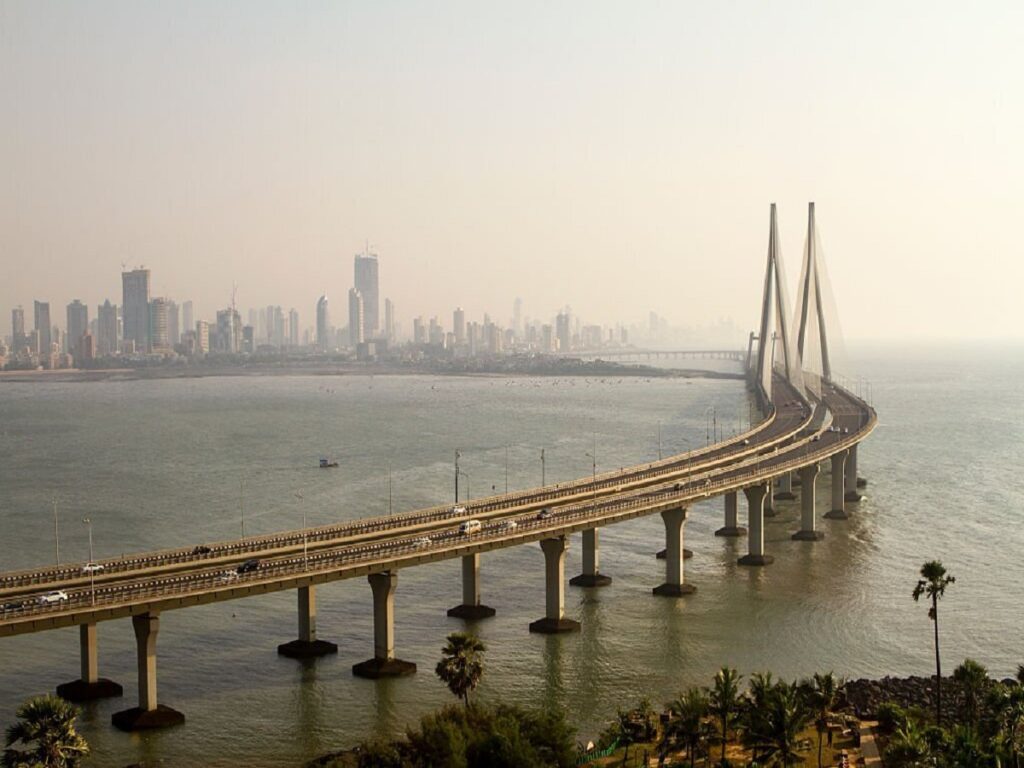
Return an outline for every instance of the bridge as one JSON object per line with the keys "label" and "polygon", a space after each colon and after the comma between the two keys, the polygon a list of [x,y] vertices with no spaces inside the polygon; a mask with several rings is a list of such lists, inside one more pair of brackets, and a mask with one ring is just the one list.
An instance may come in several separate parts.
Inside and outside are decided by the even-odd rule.
{"label": "bridge", "polygon": [[627,347],[576,351],[559,356],[571,358],[583,359],[616,360],[649,360],[682,358],[701,359],[716,359],[740,362],[746,361],[747,354],[745,350],[723,349],[650,349]]}
{"label": "bridge", "polygon": [[[801,525],[792,538],[810,543],[822,539],[815,515],[816,482],[823,462],[831,467],[831,510],[825,517],[844,519],[848,504],[860,500],[856,449],[877,425],[876,413],[868,403],[833,380],[828,354],[812,202],[798,304],[799,335],[793,340],[778,245],[775,205],[771,206],[769,244],[760,326],[743,358],[762,417],[747,431],[726,440],[662,460],[548,486],[397,514],[192,547],[149,552],[101,561],[102,570],[85,571],[84,563],[0,573],[0,638],[78,625],[81,678],[58,687],[58,694],[75,701],[122,695],[121,685],[99,676],[97,626],[102,622],[131,617],[137,648],[139,705],[112,715],[113,724],[125,731],[183,723],[185,715],[157,701],[157,639],[162,614],[198,605],[293,589],[297,596],[297,636],[277,648],[282,655],[305,659],[337,652],[337,645],[316,636],[316,588],[323,583],[366,576],[373,594],[373,656],[352,666],[355,675],[373,678],[411,674],[417,666],[396,656],[394,637],[394,596],[401,570],[446,559],[461,559],[462,600],[447,613],[463,619],[486,619],[496,612],[482,601],[481,557],[496,549],[538,542],[545,556],[544,614],[528,626],[530,632],[555,633],[578,631],[579,624],[564,614],[565,556],[571,534],[582,533],[582,571],[568,583],[593,589],[611,584],[611,577],[599,570],[600,528],[659,513],[665,525],[665,581],[652,587],[653,596],[679,598],[697,591],[685,578],[684,531],[691,505],[713,497],[722,497],[725,515],[717,536],[747,538],[747,552],[738,563],[761,568],[774,561],[765,548],[764,523],[777,499],[801,498]],[[816,336],[822,373],[814,373],[804,364]],[[746,499],[746,526],[739,526],[739,496]]]}

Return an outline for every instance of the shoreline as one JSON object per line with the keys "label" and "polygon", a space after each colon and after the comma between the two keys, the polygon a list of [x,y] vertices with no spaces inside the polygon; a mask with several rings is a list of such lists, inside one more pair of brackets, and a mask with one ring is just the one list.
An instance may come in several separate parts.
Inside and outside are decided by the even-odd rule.
{"label": "shoreline", "polygon": [[655,368],[647,366],[625,366],[614,363],[567,368],[546,366],[509,369],[494,367],[456,369],[414,365],[344,363],[323,365],[281,365],[260,363],[243,366],[195,366],[138,368],[31,370],[0,371],[0,384],[128,382],[132,381],[231,377],[276,376],[428,376],[496,378],[538,377],[547,378],[563,377],[582,378],[606,377],[744,380],[744,374],[698,369]]}

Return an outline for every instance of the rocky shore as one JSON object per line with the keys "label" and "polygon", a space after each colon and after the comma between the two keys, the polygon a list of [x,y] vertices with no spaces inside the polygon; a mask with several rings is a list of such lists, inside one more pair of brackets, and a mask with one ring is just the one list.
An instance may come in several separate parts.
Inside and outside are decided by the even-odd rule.
{"label": "rocky shore", "polygon": [[[860,719],[874,719],[881,704],[891,701],[906,709],[913,707],[928,709],[935,708],[935,676],[923,677],[915,676],[900,678],[888,676],[880,679],[858,679],[846,682],[840,690],[841,703],[854,711]],[[950,677],[943,677],[942,686],[944,711],[959,712],[963,706],[963,693],[959,684]],[[991,679],[990,684],[995,685],[997,681]]]}

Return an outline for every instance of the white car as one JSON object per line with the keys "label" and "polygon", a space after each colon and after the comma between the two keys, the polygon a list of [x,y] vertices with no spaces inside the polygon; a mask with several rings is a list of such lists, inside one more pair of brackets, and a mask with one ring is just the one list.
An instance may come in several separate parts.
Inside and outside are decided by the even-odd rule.
{"label": "white car", "polygon": [[424,547],[428,546],[432,543],[430,537],[422,537],[414,540],[413,544],[417,547]]}
{"label": "white car", "polygon": [[467,510],[465,506],[457,505],[452,507],[451,511],[453,515],[462,515],[466,514]]}
{"label": "white car", "polygon": [[101,572],[104,570],[104,565],[96,563],[88,563],[82,568],[82,572],[86,574],[93,574]]}
{"label": "white car", "polygon": [[468,535],[482,531],[482,524],[480,520],[473,519],[464,522],[460,524],[459,531],[460,534]]}
{"label": "white car", "polygon": [[518,529],[518,522],[515,520],[507,520],[501,525],[501,529],[510,531]]}
{"label": "white car", "polygon": [[218,576],[218,580],[222,582],[230,582],[235,580],[239,577],[236,571],[229,570],[225,571]]}
{"label": "white car", "polygon": [[38,597],[38,603],[42,605],[47,605],[59,603],[67,601],[69,598],[66,592],[58,590],[49,592]]}

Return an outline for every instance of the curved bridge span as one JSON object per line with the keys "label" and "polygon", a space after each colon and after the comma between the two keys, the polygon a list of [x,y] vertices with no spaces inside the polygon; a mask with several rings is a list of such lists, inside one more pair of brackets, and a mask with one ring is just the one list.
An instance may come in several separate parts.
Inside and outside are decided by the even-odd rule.
{"label": "curved bridge span", "polygon": [[[651,588],[654,596],[681,597],[696,591],[685,579],[684,528],[692,504],[717,496],[724,499],[724,521],[716,536],[747,537],[747,552],[739,564],[759,568],[773,562],[765,549],[764,522],[775,498],[794,498],[794,477],[799,477],[801,525],[792,538],[812,542],[822,538],[815,519],[816,480],[823,462],[831,465],[831,510],[826,517],[845,518],[847,503],[858,501],[857,447],[877,426],[875,409],[851,392],[824,379],[814,395],[786,362],[776,362],[773,355],[759,355],[759,368],[748,372],[763,418],[742,435],[685,454],[569,482],[473,500],[460,506],[431,507],[399,514],[217,543],[208,547],[161,550],[101,561],[102,570],[85,573],[84,564],[0,573],[0,638],[78,625],[80,633],[81,678],[57,688],[68,699],[83,700],[121,694],[121,686],[98,676],[97,624],[130,616],[137,642],[140,705],[113,715],[114,725],[129,730],[182,723],[184,715],[157,702],[156,642],[161,614],[198,605],[295,589],[298,607],[298,637],[278,647],[282,655],[307,658],[337,652],[337,646],[316,636],[316,586],[333,581],[366,576],[373,592],[374,620],[373,657],[352,666],[355,674],[371,678],[413,673],[416,665],[397,658],[394,643],[394,595],[401,569],[458,557],[462,564],[462,600],[448,615],[480,620],[496,613],[482,601],[480,563],[482,555],[499,548],[539,543],[545,558],[544,614],[528,627],[533,633],[573,632],[580,625],[564,614],[565,556],[570,534],[582,532],[583,568],[569,583],[586,588],[606,587],[612,580],[599,569],[599,532],[602,527],[660,513],[665,525],[665,580]],[[747,526],[738,525],[739,493],[746,497]],[[765,307],[779,303],[770,297],[767,279]],[[767,338],[763,316],[761,338]]]}

